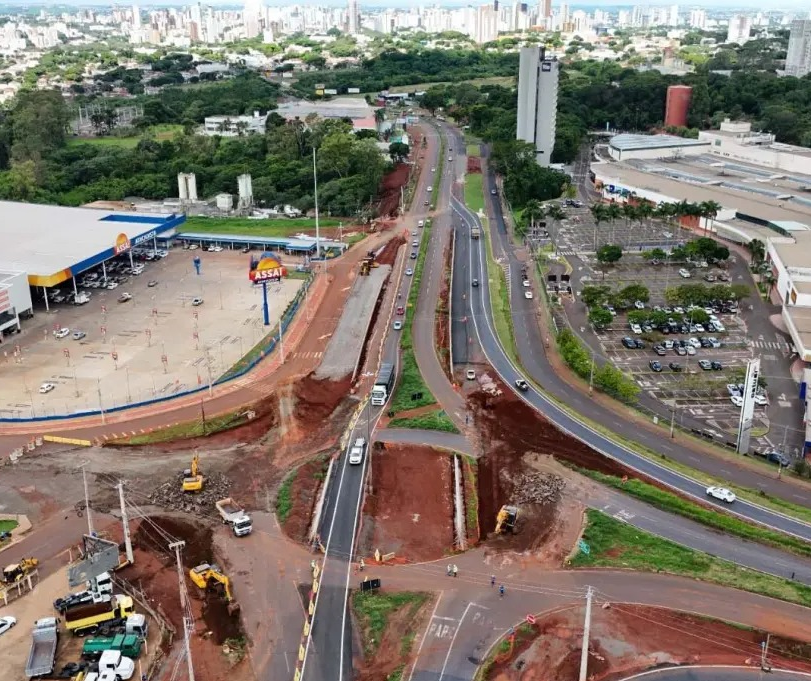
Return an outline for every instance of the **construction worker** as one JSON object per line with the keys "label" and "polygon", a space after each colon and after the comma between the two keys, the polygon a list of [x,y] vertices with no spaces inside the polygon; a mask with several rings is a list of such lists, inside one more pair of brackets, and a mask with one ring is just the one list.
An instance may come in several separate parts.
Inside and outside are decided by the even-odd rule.
{"label": "construction worker", "polygon": [[448,564],[447,567],[447,576],[451,576],[453,572],[453,566],[450,564]]}
{"label": "construction worker", "polygon": [[456,577],[457,577],[458,571],[458,569],[456,565],[454,564],[452,569],[453,571],[453,576]]}
{"label": "construction worker", "polygon": [[495,586],[496,580],[496,579],[495,575],[491,575],[490,581],[491,587]]}
{"label": "construction worker", "polygon": [[503,584],[502,583],[499,587],[499,590],[500,598],[503,598],[505,592],[505,588]]}
{"label": "construction worker", "polygon": [[365,567],[365,563],[363,558],[361,558],[359,564],[359,571],[363,571]]}

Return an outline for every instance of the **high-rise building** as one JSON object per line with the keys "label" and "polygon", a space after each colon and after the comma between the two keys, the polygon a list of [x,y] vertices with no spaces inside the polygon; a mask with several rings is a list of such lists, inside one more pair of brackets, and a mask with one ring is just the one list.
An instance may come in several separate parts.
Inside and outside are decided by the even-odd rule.
{"label": "high-rise building", "polygon": [[559,65],[556,59],[547,59],[544,47],[534,46],[523,46],[520,51],[518,87],[517,139],[534,145],[536,162],[545,167],[550,164],[555,141],[559,70]]}
{"label": "high-rise building", "polygon": [[690,27],[700,29],[702,30],[706,28],[707,17],[705,9],[691,9],[689,17],[689,23]]}
{"label": "high-rise building", "polygon": [[132,26],[133,30],[139,30],[141,27],[141,18],[140,9],[137,3],[132,5]]}
{"label": "high-rise building", "polygon": [[245,37],[250,38],[257,37],[261,33],[265,7],[263,0],[245,0],[243,15],[243,21],[245,33]]}
{"label": "high-rise building", "polygon": [[552,12],[552,4],[551,0],[539,0],[538,7],[538,24],[544,24],[546,19],[550,19]]}
{"label": "high-rise building", "polygon": [[476,23],[473,38],[479,44],[490,42],[496,40],[498,36],[498,8],[496,4],[479,5],[476,15]]}
{"label": "high-rise building", "polygon": [[668,87],[666,99],[665,126],[671,127],[686,127],[688,114],[692,95],[692,87],[684,85],[673,85]]}
{"label": "high-rise building", "polygon": [[785,74],[791,76],[802,77],[811,72],[811,19],[797,19],[792,22],[787,52]]}
{"label": "high-rise building", "polygon": [[747,42],[750,38],[752,23],[751,17],[744,15],[733,15],[729,21],[727,37],[726,43],[735,43],[741,45]]}
{"label": "high-rise building", "polygon": [[679,10],[678,5],[671,5],[669,9],[668,19],[667,24],[670,26],[678,26],[679,22]]}
{"label": "high-rise building", "polygon": [[359,25],[359,5],[358,0],[348,0],[348,31],[350,35],[354,35],[358,33]]}

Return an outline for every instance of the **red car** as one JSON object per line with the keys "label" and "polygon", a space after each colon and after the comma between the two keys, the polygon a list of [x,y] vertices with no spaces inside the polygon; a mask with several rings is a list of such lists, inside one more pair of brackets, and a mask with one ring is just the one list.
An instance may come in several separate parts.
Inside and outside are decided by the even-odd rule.
{"label": "red car", "polygon": [[397,306],[396,310],[396,314],[399,315],[404,315],[405,309],[404,311],[404,306]]}

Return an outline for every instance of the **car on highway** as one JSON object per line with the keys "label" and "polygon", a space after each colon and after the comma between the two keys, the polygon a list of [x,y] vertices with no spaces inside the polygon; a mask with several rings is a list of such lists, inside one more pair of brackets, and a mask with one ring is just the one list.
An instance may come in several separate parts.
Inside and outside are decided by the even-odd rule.
{"label": "car on highway", "polygon": [[396,314],[399,315],[404,315],[404,306],[401,305],[396,307]]}
{"label": "car on highway", "polygon": [[413,259],[417,259],[417,254],[416,252],[412,252],[410,255],[410,258]]}
{"label": "car on highway", "polygon": [[524,297],[529,300],[531,300],[533,299],[533,295],[532,291],[528,291],[530,290],[524,292]]}
{"label": "car on highway", "polygon": [[407,268],[405,271],[406,276],[411,276],[413,275],[413,271],[412,268]]}
{"label": "car on highway", "polygon": [[736,500],[736,496],[732,491],[727,488],[715,486],[711,486],[706,489],[707,495],[715,499],[728,503],[732,503]]}
{"label": "car on highway", "polygon": [[193,306],[198,306],[202,305],[204,301],[202,297],[196,297],[192,299],[191,304]]}
{"label": "car on highway", "polygon": [[366,442],[364,438],[357,438],[350,449],[349,462],[352,465],[357,465],[362,463],[366,447]]}
{"label": "car on highway", "polygon": [[424,220],[419,220],[417,225],[419,228],[423,228],[424,226]]}
{"label": "car on highway", "polygon": [[419,241],[415,240],[412,243],[412,247],[417,248],[419,247]]}
{"label": "car on highway", "polygon": [[75,331],[71,337],[75,340],[80,340],[86,337],[86,333],[82,331]]}
{"label": "car on highway", "polygon": [[434,167],[432,167],[431,170],[432,174],[434,172],[436,172],[436,168]]}
{"label": "car on highway", "polygon": [[739,408],[743,406],[743,398],[739,395],[731,395],[730,400],[735,407],[739,407]]}
{"label": "car on highway", "polygon": [[16,625],[17,621],[15,617],[11,616],[0,617],[0,635],[4,634],[10,629]]}
{"label": "car on highway", "polygon": [[523,379],[516,379],[515,383],[514,383],[516,388],[521,391],[524,392],[528,391],[529,387],[528,383]]}
{"label": "car on highway", "polygon": [[132,295],[130,293],[124,292],[118,298],[118,302],[121,303],[126,302],[132,299]]}
{"label": "car on highway", "polygon": [[467,380],[475,380],[476,376],[475,370],[469,368],[466,372],[466,376]]}
{"label": "car on highway", "polygon": [[662,372],[663,368],[661,362],[654,360],[649,361],[649,365],[652,371],[657,372],[657,373]]}
{"label": "car on highway", "polygon": [[67,337],[70,333],[70,329],[65,327],[61,327],[63,328],[56,329],[53,334],[55,338],[59,339]]}
{"label": "car on highway", "polygon": [[401,330],[403,325],[401,321],[396,319],[393,323],[393,329],[396,330]]}
{"label": "car on highway", "polygon": [[682,268],[678,271],[679,276],[683,278],[691,278],[691,274],[688,269]]}
{"label": "car on highway", "polygon": [[55,385],[49,382],[45,382],[40,385],[39,389],[39,393],[43,394],[47,394],[55,389]]}
{"label": "car on highway", "polygon": [[415,230],[414,229],[411,233],[412,236],[416,237],[418,234],[419,233]]}
{"label": "car on highway", "polygon": [[495,195],[497,194],[497,190],[495,189],[491,189],[490,191],[491,195]]}
{"label": "car on highway", "polygon": [[472,285],[473,287],[477,287],[479,286],[479,282],[478,279],[473,279],[472,281]]}
{"label": "car on highway", "polygon": [[426,191],[430,193],[433,189],[432,185],[428,185]]}
{"label": "car on highway", "polygon": [[523,287],[528,288],[532,285],[528,279],[524,279],[522,282]]}

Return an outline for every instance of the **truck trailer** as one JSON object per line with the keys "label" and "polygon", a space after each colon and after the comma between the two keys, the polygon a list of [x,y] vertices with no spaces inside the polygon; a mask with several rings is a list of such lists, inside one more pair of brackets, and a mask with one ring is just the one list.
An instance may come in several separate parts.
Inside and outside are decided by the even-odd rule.
{"label": "truck trailer", "polygon": [[249,515],[230,497],[215,502],[215,505],[224,522],[230,525],[235,536],[246,536],[252,532],[252,521]]}
{"label": "truck trailer", "polygon": [[25,670],[26,675],[30,678],[50,675],[53,670],[58,641],[58,624],[56,618],[51,617],[42,619],[36,621],[33,629],[31,646]]}
{"label": "truck trailer", "polygon": [[133,613],[134,607],[132,598],[128,596],[117,595],[111,602],[82,605],[68,610],[64,615],[66,629],[77,635],[81,635],[95,631],[101,625],[112,620],[125,619]]}
{"label": "truck trailer", "polygon": [[112,637],[92,638],[85,640],[82,648],[81,657],[90,660],[98,660],[105,651],[111,650],[120,652],[123,656],[134,659],[139,658],[143,643],[143,639],[137,635],[131,634],[118,634]]}
{"label": "truck trailer", "polygon": [[390,363],[381,364],[379,373],[371,392],[371,402],[373,406],[383,406],[386,402],[392,390],[395,378],[395,374],[394,365]]}

